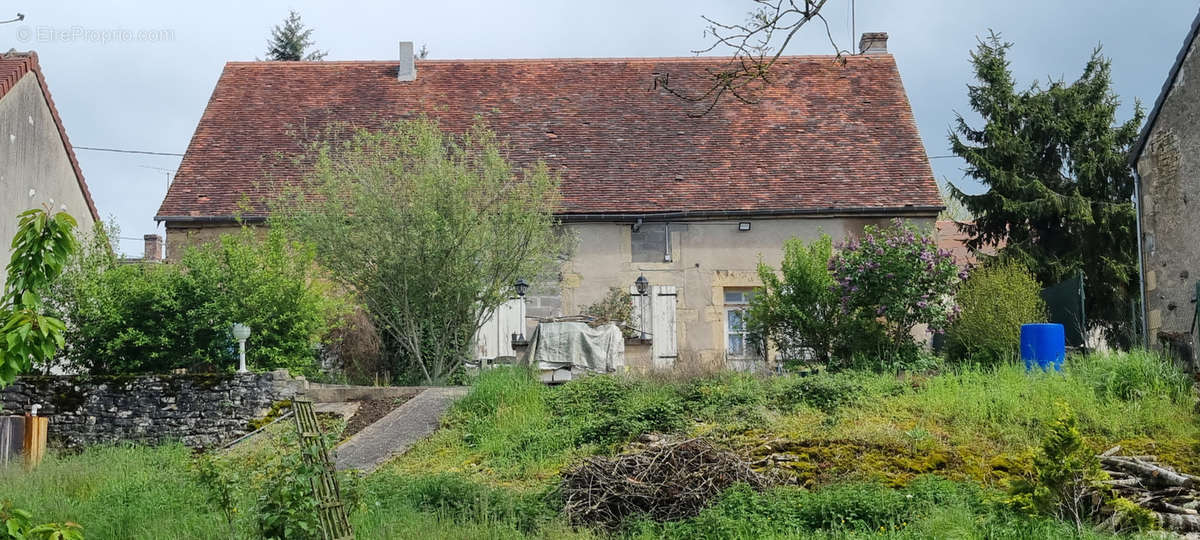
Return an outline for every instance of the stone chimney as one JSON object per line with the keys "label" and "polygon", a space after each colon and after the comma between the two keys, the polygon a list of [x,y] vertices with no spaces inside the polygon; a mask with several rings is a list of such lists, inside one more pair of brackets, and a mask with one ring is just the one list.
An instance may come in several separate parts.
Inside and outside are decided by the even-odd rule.
{"label": "stone chimney", "polygon": [[162,261],[162,249],[163,245],[162,238],[157,234],[146,234],[144,237],[144,250],[143,261]]}
{"label": "stone chimney", "polygon": [[398,81],[414,81],[416,77],[415,57],[414,52],[413,42],[409,41],[403,41],[399,43],[399,56]]}
{"label": "stone chimney", "polygon": [[885,32],[866,32],[861,35],[859,46],[859,53],[864,55],[881,54],[887,54],[887,48],[888,34]]}

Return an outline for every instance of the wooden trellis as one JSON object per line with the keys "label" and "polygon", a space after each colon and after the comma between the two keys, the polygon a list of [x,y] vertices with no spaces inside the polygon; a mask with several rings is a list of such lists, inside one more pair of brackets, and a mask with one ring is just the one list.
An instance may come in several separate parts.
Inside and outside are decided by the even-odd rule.
{"label": "wooden trellis", "polygon": [[325,443],[324,439],[310,400],[293,399],[292,406],[303,457],[305,464],[319,469],[320,473],[309,481],[317,504],[319,521],[323,540],[353,540],[354,534],[340,496],[340,488]]}

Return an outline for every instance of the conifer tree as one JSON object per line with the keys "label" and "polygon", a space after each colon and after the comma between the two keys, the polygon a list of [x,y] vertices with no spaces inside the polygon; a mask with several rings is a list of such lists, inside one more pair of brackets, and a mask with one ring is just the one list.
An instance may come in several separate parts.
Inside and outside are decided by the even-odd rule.
{"label": "conifer tree", "polygon": [[952,151],[966,161],[965,173],[988,188],[988,192],[971,196],[950,185],[953,196],[961,201],[976,220],[964,227],[971,250],[1003,242],[999,257],[1023,263],[1043,284],[1054,284],[1084,272],[1087,326],[1104,328],[1109,338],[1126,344],[1131,334],[1131,301],[1137,294],[1135,213],[1131,199],[1135,184],[1125,158],[1136,138],[1144,115],[1141,105],[1136,102],[1133,117],[1121,123],[1115,118],[1120,103],[1111,88],[1110,63],[1096,48],[1076,81],[1051,80],[1045,88],[1036,83],[1018,91],[1006,54],[1011,45],[992,32],[970,56],[978,83],[968,86],[969,103],[985,122],[977,129],[959,114],[949,138]]}
{"label": "conifer tree", "polygon": [[311,38],[313,30],[305,27],[297,11],[290,11],[289,15],[282,25],[277,25],[273,28],[271,38],[268,42],[267,60],[284,61],[320,61],[327,55],[327,51],[314,50],[305,53],[314,43]]}

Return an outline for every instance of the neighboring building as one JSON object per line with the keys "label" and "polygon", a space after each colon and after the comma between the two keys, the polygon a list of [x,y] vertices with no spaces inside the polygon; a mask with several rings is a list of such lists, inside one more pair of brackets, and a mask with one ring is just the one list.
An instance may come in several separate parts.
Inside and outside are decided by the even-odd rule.
{"label": "neighboring building", "polygon": [[[936,222],[937,244],[939,249],[949,252],[960,269],[966,269],[977,266],[979,262],[978,257],[979,253],[989,256],[994,255],[1003,247],[1003,242],[998,246],[990,245],[981,247],[978,253],[972,251],[967,247],[967,243],[970,238],[968,234],[960,230],[959,223],[953,220],[940,220]],[[965,225],[973,223],[972,221],[961,222]]]}
{"label": "neighboring building", "polygon": [[157,234],[143,234],[144,249],[142,258],[124,257],[119,262],[126,264],[156,264],[164,262],[163,257],[163,240],[161,236]]}
{"label": "neighboring building", "polygon": [[[80,231],[90,231],[99,217],[39,65],[36,52],[11,52],[0,54],[0,242],[7,246],[17,229],[17,214],[47,204],[53,211],[65,210],[77,220]],[[0,269],[9,262],[9,249],[0,249]]]}
{"label": "neighboring building", "polygon": [[1196,297],[1200,280],[1200,123],[1200,56],[1196,39],[1200,18],[1199,14],[1186,37],[1131,155],[1131,163],[1137,173],[1140,244],[1145,326],[1151,346],[1170,345],[1194,370],[1196,360],[1192,345],[1197,308]]}
{"label": "neighboring building", "polygon": [[423,60],[414,65],[398,62],[228,62],[156,218],[167,227],[167,260],[176,259],[185,243],[208,240],[236,226],[235,214],[252,223],[265,219],[264,199],[304,173],[290,160],[273,157],[301,151],[295,132],[341,121],[368,128],[424,113],[449,130],[460,132],[478,116],[512,145],[511,159],[521,164],[543,159],[563,179],[561,219],[579,239],[575,255],[562,266],[559,282],[537,285],[529,294],[528,315],[540,317],[578,313],[613,287],[629,288],[641,274],[651,281],[655,322],[670,328],[653,336],[656,365],[675,361],[718,363],[742,353],[745,336],[738,323],[749,292],[760,284],[755,268],[759,260],[778,267],[783,242],[793,236],[812,238],[823,232],[838,238],[897,217],[914,220],[931,232],[942,203],[893,57],[886,53],[886,34],[867,34],[863,41],[874,41],[866,54],[846,57],[844,66],[832,56],[785,56],[774,67],[773,81],[750,105],[728,97],[704,117],[688,116],[698,109],[655,84],[668,76],[672,86],[698,91],[710,82],[705,70],[722,68],[729,58],[478,60]]}

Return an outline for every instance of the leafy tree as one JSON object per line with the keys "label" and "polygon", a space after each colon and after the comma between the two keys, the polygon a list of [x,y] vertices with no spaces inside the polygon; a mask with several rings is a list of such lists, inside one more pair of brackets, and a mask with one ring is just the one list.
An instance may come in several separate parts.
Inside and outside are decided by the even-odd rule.
{"label": "leafy tree", "polygon": [[553,214],[559,202],[558,181],[541,162],[518,170],[505,158],[506,148],[489,129],[478,123],[461,135],[446,134],[430,119],[395,122],[376,131],[358,130],[348,133],[335,127],[301,158],[312,167],[298,192],[282,199],[272,213],[272,224],[316,245],[318,262],[342,285],[354,291],[365,304],[398,366],[428,382],[444,381],[468,356],[473,335],[488,313],[507,298],[516,279],[542,276],[567,246],[567,238],[556,229]]}
{"label": "leafy tree", "polygon": [[311,38],[312,30],[304,25],[299,14],[294,10],[289,12],[287,19],[280,25],[276,25],[271,32],[271,38],[268,42],[267,60],[282,61],[320,61],[327,55],[329,51],[309,50],[314,44]]}
{"label": "leafy tree", "polygon": [[1029,268],[1040,282],[1051,285],[1083,272],[1086,278],[1088,323],[1103,326],[1114,339],[1129,322],[1130,302],[1137,289],[1135,214],[1131,201],[1134,185],[1126,158],[1144,115],[1139,103],[1132,118],[1120,123],[1115,119],[1119,101],[1111,89],[1110,61],[1095,50],[1076,82],[1050,81],[1045,89],[1035,83],[1025,90],[1017,90],[1007,59],[1009,44],[993,33],[970,55],[978,84],[968,86],[969,104],[983,119],[982,127],[973,127],[960,114],[949,138],[953,152],[967,162],[966,173],[990,189],[985,193],[971,196],[952,186],[952,192],[976,218],[963,228],[970,236],[968,246],[973,250],[1003,242],[999,257],[1014,260]]}
{"label": "leafy tree", "polygon": [[785,242],[780,276],[771,267],[760,262],[757,271],[763,286],[752,299],[747,315],[747,325],[751,332],[774,344],[786,361],[797,356],[805,349],[811,350],[819,363],[829,364],[843,334],[842,317],[834,279],[828,265],[832,255],[832,240],[828,235],[823,235],[808,245],[801,238],[791,238]]}
{"label": "leafy tree", "polygon": [[18,230],[12,241],[11,259],[7,267],[7,278],[4,294],[0,301],[0,321],[4,322],[0,329],[0,388],[10,384],[20,373],[29,369],[32,365],[47,362],[64,344],[64,322],[49,315],[42,297],[60,275],[78,245],[74,235],[76,223],[72,216],[62,211],[52,215],[42,209],[32,209],[19,214]]}
{"label": "leafy tree", "polygon": [[268,232],[264,239],[248,228],[237,234],[224,235],[218,242],[191,247],[177,264],[123,264],[112,255],[102,239],[94,242],[75,259],[50,297],[67,322],[68,346],[60,359],[66,366],[96,374],[115,373],[164,372],[177,368],[212,368],[225,371],[234,369],[236,345],[229,330],[235,321],[252,327],[247,349],[248,364],[254,369],[285,368],[308,375],[317,372],[317,347],[346,311],[346,305],[316,273],[312,247],[287,241],[281,232]]}

